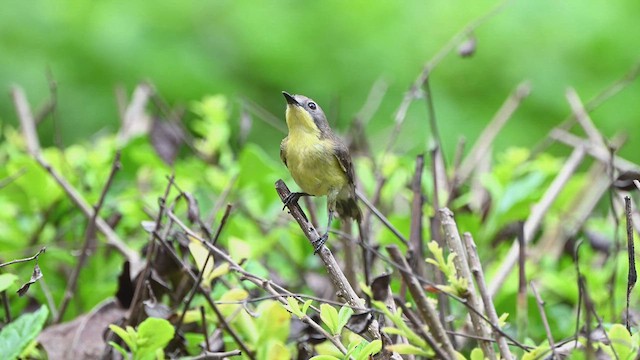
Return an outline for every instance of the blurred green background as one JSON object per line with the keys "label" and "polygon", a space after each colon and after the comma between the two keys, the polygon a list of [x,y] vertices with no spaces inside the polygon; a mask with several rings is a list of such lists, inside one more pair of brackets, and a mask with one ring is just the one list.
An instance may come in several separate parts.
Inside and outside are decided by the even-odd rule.
{"label": "blurred green background", "polygon": [[[34,106],[43,103],[48,95],[47,70],[60,86],[57,119],[63,146],[105,129],[116,132],[119,122],[113,88],[121,84],[130,92],[138,82],[148,79],[171,105],[186,105],[208,94],[222,93],[236,100],[247,98],[281,118],[284,108],[281,90],[308,95],[323,105],[334,126],[344,131],[376,81],[382,78],[389,86],[381,106],[367,130],[375,146],[383,147],[402,96],[426,62],[467,23],[498,4],[494,1],[454,1],[444,0],[385,2],[327,0],[323,1],[153,1],[6,0],[0,13],[0,86],[6,95],[12,83],[24,86]],[[637,0],[615,1],[514,1],[477,31],[477,54],[464,59],[453,53],[436,68],[431,82],[438,119],[447,152],[451,153],[460,135],[473,141],[517,83],[529,79],[534,90],[497,141],[497,148],[515,145],[532,146],[570,111],[563,94],[568,86],[574,87],[585,102],[624,74],[640,59],[640,4]],[[640,133],[640,84],[634,83],[591,115],[607,136],[621,131],[631,134],[630,145],[622,154],[638,153],[640,147],[634,137]],[[426,106],[419,100],[410,109],[397,149],[411,153],[424,151],[427,137]],[[257,120],[249,139],[264,146],[276,158],[282,133]],[[9,96],[0,97],[0,120],[16,123],[16,116]],[[49,120],[40,126],[42,142],[53,143],[53,126]],[[239,119],[239,101],[235,101],[233,119]]]}

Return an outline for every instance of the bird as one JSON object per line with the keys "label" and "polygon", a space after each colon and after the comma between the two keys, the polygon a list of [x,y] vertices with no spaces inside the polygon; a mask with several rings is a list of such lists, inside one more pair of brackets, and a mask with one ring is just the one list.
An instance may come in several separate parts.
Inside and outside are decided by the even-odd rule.
{"label": "bird", "polygon": [[283,91],[287,104],[285,116],[289,134],[282,141],[280,145],[280,157],[297,185],[301,188],[302,192],[292,192],[284,200],[285,207],[290,204],[296,203],[301,196],[327,196],[328,223],[326,231],[318,240],[314,241],[314,253],[318,252],[328,239],[328,233],[336,212],[341,219],[352,219],[360,223],[362,215],[356,200],[353,163],[348,147],[332,130],[322,109],[315,101],[303,95],[293,95]]}

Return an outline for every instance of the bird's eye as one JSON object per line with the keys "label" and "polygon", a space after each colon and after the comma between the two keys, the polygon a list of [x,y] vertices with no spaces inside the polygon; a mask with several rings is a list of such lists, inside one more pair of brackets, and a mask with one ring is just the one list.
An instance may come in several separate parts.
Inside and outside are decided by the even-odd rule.
{"label": "bird's eye", "polygon": [[314,102],[310,102],[309,101],[308,106],[311,110],[315,110],[317,107],[317,106]]}

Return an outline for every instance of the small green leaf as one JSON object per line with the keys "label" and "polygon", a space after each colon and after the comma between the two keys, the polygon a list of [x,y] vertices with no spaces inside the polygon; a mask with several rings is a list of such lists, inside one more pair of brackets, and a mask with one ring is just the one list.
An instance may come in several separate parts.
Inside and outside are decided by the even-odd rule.
{"label": "small green leaf", "polygon": [[173,337],[175,332],[173,325],[168,320],[157,318],[147,318],[138,326],[138,350],[136,353],[136,358],[141,359],[150,359],[154,358],[158,350],[164,349]]}
{"label": "small green leaf", "polygon": [[332,335],[336,335],[339,334],[338,317],[338,313],[335,308],[328,304],[322,304],[320,307],[321,312],[320,313],[320,318],[327,326]]}
{"label": "small green leaf", "polygon": [[8,273],[4,273],[6,274],[0,274],[0,292],[4,291],[7,289],[16,282],[18,278],[16,275]]}
{"label": "small green leaf", "polygon": [[42,329],[49,313],[47,306],[41,306],[38,310],[32,313],[27,313],[22,315],[12,322],[3,327],[0,333],[0,359],[16,359],[21,353],[38,335]]}
{"label": "small green leaf", "polygon": [[470,356],[470,360],[484,360],[484,356],[483,351],[479,348],[474,348],[471,352]]}
{"label": "small green leaf", "polygon": [[311,305],[313,301],[310,299],[304,302],[302,309],[303,314],[305,314],[306,315],[308,310]]}
{"label": "small green leaf", "polygon": [[126,330],[116,325],[112,324],[110,325],[109,326],[110,330],[120,337],[127,345],[132,352],[136,349],[136,344],[130,333]]}
{"label": "small green leaf", "polygon": [[303,313],[299,306],[298,302],[295,298],[291,297],[287,297],[287,302],[289,306],[289,310],[295,315],[299,318],[302,318],[304,314]]}
{"label": "small green leaf", "polygon": [[338,326],[337,333],[340,333],[345,325],[346,325],[352,315],[353,315],[354,311],[351,307],[346,306],[342,306],[338,314]]}
{"label": "small green leaf", "polygon": [[631,358],[631,354],[634,352],[634,348],[631,335],[627,329],[623,325],[619,324],[614,324],[609,331],[608,335],[611,342],[611,346],[618,356],[616,356],[620,359],[626,359]]}
{"label": "small green leaf", "polygon": [[374,340],[365,346],[359,353],[356,359],[359,360],[365,360],[369,359],[370,356],[376,354],[380,352],[382,348],[382,344],[381,340]]}
{"label": "small green leaf", "polygon": [[386,349],[392,352],[396,352],[402,355],[412,355],[431,356],[432,353],[424,350],[412,345],[408,344],[393,344],[386,346]]}
{"label": "small green leaf", "polygon": [[110,345],[120,353],[124,359],[128,359],[129,358],[129,354],[128,353],[123,347],[116,343],[112,341],[109,341],[109,345]]}

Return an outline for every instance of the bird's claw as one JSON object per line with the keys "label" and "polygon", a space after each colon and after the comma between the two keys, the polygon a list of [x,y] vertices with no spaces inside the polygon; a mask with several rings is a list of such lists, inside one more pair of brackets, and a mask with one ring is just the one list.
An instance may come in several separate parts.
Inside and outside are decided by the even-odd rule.
{"label": "bird's claw", "polygon": [[328,232],[327,232],[314,241],[313,240],[312,244],[314,247],[314,255],[318,253],[324,245],[328,239]]}
{"label": "bird's claw", "polygon": [[284,211],[285,208],[290,205],[293,204],[297,203],[297,202],[301,196],[307,196],[308,194],[300,192],[292,192],[287,195],[283,200],[284,205],[283,206],[282,210]]}

